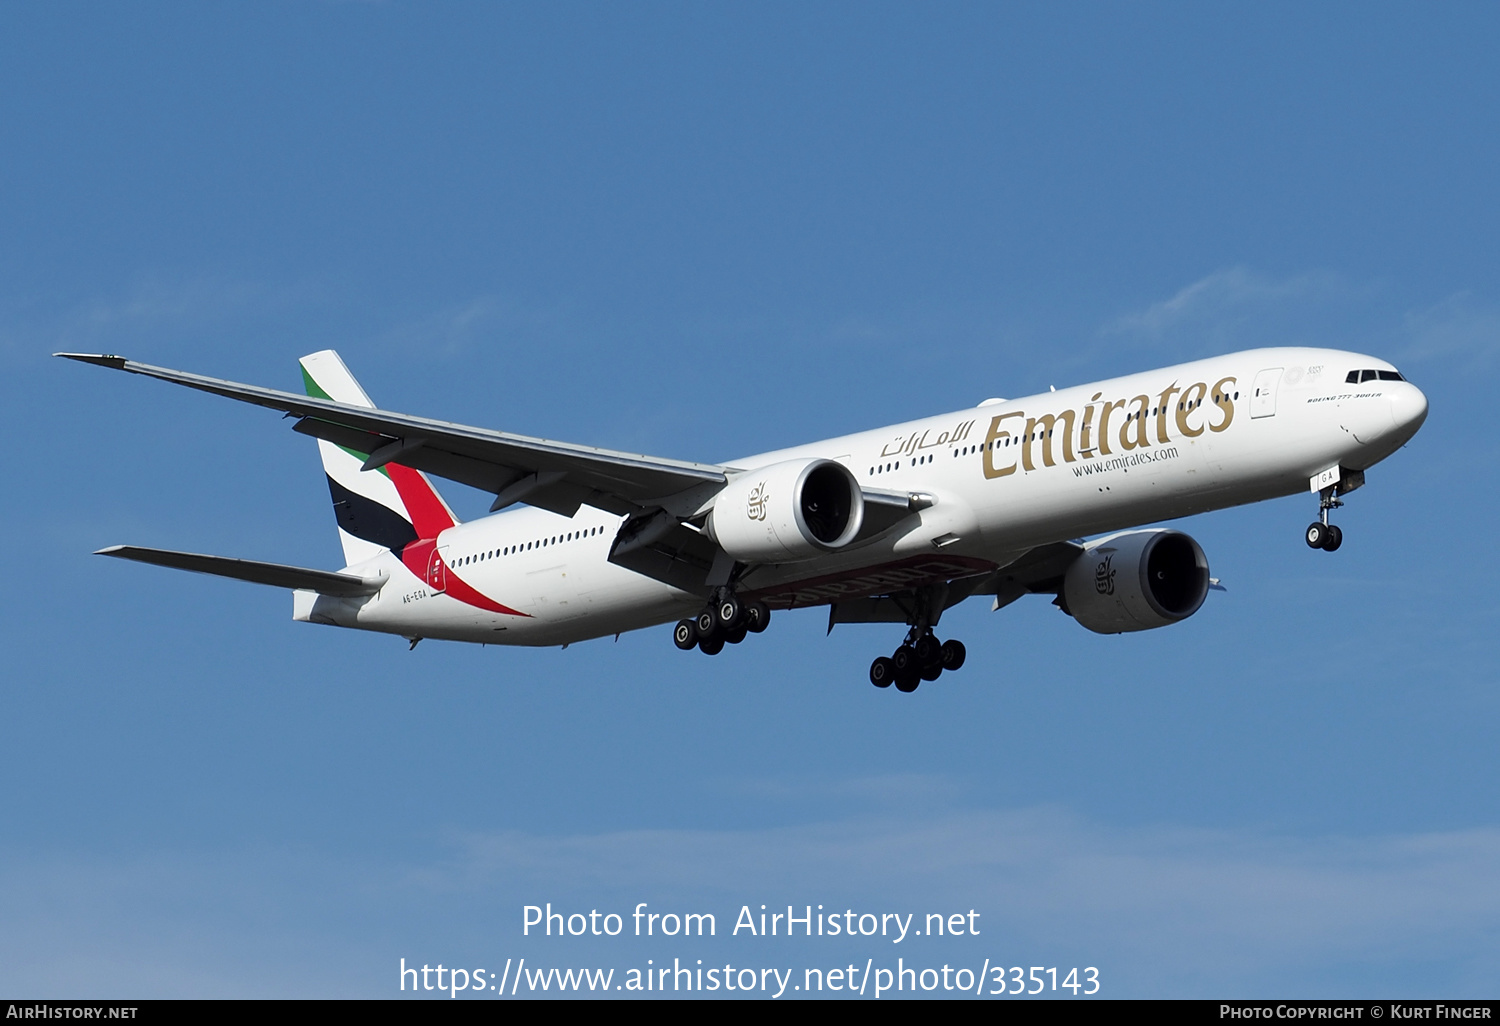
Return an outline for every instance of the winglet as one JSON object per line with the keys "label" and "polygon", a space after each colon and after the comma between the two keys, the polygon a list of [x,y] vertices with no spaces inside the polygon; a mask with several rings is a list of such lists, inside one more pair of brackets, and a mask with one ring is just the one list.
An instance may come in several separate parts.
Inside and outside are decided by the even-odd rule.
{"label": "winglet", "polygon": [[53,356],[120,370],[126,370],[127,358],[110,354],[89,354],[60,352],[52,354]]}

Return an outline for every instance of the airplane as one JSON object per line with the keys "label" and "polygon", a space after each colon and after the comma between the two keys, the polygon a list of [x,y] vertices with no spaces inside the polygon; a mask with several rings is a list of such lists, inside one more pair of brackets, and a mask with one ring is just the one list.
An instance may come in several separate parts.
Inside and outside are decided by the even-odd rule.
{"label": "airplane", "polygon": [[[295,620],[400,635],[414,648],[425,638],[499,645],[558,646],[672,622],[676,647],[712,655],[767,628],[772,610],[828,607],[828,627],[853,622],[905,624],[902,644],[870,665],[870,683],[907,692],[965,664],[965,647],[935,634],[942,612],[971,597],[988,596],[997,610],[1028,594],[1042,594],[1092,632],[1115,634],[1165,627],[1192,617],[1215,586],[1202,546],[1181,530],[1140,526],[1306,491],[1318,498],[1318,517],[1304,532],[1308,547],[1333,552],[1343,540],[1330,515],[1365,479],[1366,471],[1405,444],[1426,420],[1427,398],[1389,362],[1329,348],[1271,348],[1241,352],[1015,399],[987,399],[976,407],[712,465],[564,443],[377,409],[334,350],[301,358],[305,395],[232,382],[102,354],[58,353],[60,357],[146,376],[279,411],[318,442],[346,563],[338,572],[120,544],[98,554],[292,589]],[[493,493],[490,515],[462,524],[431,484],[435,476]]]}

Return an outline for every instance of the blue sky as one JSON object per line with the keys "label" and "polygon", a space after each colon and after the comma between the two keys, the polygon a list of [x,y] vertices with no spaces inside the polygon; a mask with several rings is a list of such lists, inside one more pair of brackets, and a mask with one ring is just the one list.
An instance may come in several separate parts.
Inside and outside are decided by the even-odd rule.
{"label": "blue sky", "polygon": [[[7,670],[0,694],[0,991],[31,995],[391,995],[399,959],[497,968],[508,957],[624,967],[674,956],[796,966],[868,957],[1100,967],[1106,996],[1495,996],[1500,927],[1494,380],[1500,369],[1500,153],[1495,9],[1482,5],[417,5],[413,4],[9,5],[0,15],[0,521],[10,539],[0,618]],[[769,632],[714,659],[676,652],[665,627],[557,652],[403,642],[293,623],[285,593],[92,558],[91,549],[127,542],[334,567],[339,551],[314,446],[267,412],[48,358],[57,349],[96,351],[294,389],[297,356],[333,346],[381,404],[412,413],[667,456],[717,460],[965,405],[1252,346],[1303,343],[1351,348],[1391,359],[1429,394],[1429,423],[1348,502],[1339,554],[1309,553],[1299,538],[1314,504],[1296,497],[1186,521],[1229,588],[1185,624],[1135,637],[1095,637],[1037,598],[996,613],[973,601],[943,618],[971,653],[963,672],[908,697],[869,688],[864,669],[896,640],[888,626],[842,626],[826,639],[818,611],[780,616]],[[823,903],[873,911],[981,910],[989,932],[908,952],[867,943],[540,941],[519,936],[522,904],[578,909],[651,906],[733,915],[741,905]],[[488,497],[446,485],[460,516],[480,516]]]}

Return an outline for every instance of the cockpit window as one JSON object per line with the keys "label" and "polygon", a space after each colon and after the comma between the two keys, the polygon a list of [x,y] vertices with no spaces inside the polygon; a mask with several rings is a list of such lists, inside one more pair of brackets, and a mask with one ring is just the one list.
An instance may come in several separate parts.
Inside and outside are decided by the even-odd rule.
{"label": "cockpit window", "polygon": [[1355,384],[1374,380],[1387,381],[1402,381],[1406,380],[1398,372],[1390,370],[1363,369],[1349,371],[1346,377],[1346,383]]}

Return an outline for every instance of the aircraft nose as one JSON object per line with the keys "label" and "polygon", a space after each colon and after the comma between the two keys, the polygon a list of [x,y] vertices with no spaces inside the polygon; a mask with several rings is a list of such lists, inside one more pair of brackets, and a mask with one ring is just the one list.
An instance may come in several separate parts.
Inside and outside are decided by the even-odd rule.
{"label": "aircraft nose", "polygon": [[1428,402],[1424,393],[1414,385],[1405,381],[1401,387],[1391,390],[1388,394],[1391,415],[1396,431],[1406,438],[1410,438],[1421,427],[1428,413]]}

